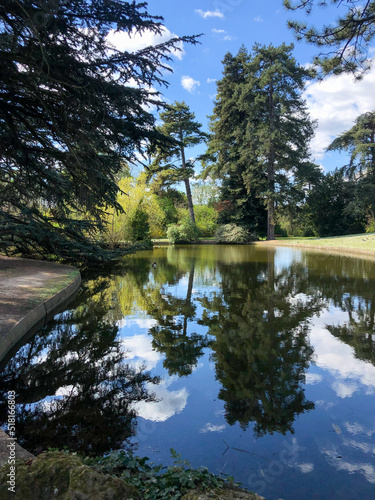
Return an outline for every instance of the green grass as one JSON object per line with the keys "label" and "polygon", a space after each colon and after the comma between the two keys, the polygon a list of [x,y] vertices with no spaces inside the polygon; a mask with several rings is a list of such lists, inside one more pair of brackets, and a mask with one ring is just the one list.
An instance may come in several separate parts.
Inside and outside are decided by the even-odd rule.
{"label": "green grass", "polygon": [[375,233],[364,233],[366,234],[361,234],[323,238],[297,238],[293,237],[289,238],[277,238],[278,241],[297,246],[310,246],[335,249],[344,249],[369,253],[371,252],[375,252]]}

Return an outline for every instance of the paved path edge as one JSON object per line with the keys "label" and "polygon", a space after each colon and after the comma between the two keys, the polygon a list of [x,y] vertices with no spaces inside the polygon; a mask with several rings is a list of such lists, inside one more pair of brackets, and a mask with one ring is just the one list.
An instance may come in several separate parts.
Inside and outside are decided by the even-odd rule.
{"label": "paved path edge", "polygon": [[42,327],[46,320],[54,314],[60,308],[67,304],[76,293],[81,285],[81,275],[79,274],[72,282],[59,292],[50,298],[40,304],[25,316],[5,334],[1,341],[0,352],[0,362],[4,358],[11,349],[39,323],[40,323]]}

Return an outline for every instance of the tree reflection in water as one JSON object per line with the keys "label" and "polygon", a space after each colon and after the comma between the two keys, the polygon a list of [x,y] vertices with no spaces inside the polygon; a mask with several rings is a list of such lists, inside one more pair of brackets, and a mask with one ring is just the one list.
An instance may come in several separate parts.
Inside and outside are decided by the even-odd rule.
{"label": "tree reflection in water", "polygon": [[[326,326],[332,334],[354,347],[357,358],[374,363],[374,343],[375,293],[366,272],[375,274],[374,265],[326,256],[322,258],[308,252],[284,265],[275,264],[273,248],[267,251],[235,247],[196,247],[173,249],[157,249],[132,256],[127,268],[94,280],[86,281],[86,289],[68,311],[55,317],[52,323],[21,348],[0,373],[0,421],[6,423],[6,391],[15,389],[17,405],[17,430],[20,443],[34,453],[50,446],[100,454],[123,446],[123,441],[135,432],[134,402],[156,400],[146,389],[146,383],[159,381],[143,370],[138,371],[127,364],[118,325],[127,317],[152,319],[153,325],[148,331],[153,349],[164,354],[163,365],[169,375],[190,376],[206,349],[210,349],[217,379],[221,385],[219,396],[224,402],[226,421],[232,425],[238,422],[244,429],[253,423],[256,435],[292,432],[297,416],[312,409],[315,405],[306,399],[304,391],[305,374],[314,354],[309,341],[309,320],[331,304],[346,312],[349,319],[342,325]],[[156,270],[150,264],[157,260]]]}
{"label": "tree reflection in water", "polygon": [[314,404],[306,399],[304,392],[305,373],[311,360],[313,352],[308,340],[309,327],[308,320],[322,308],[323,302],[318,291],[309,285],[305,268],[300,263],[278,271],[274,269],[273,254],[271,249],[268,262],[249,263],[236,267],[219,264],[222,281],[222,293],[211,298],[201,300],[206,310],[202,322],[209,326],[209,333],[217,338],[212,345],[212,358],[216,364],[216,377],[223,384],[218,397],[225,401],[225,414],[227,422],[231,425],[238,421],[244,429],[251,422],[255,422],[254,431],[257,436],[275,432],[293,432],[293,423],[297,415],[315,408]]}
{"label": "tree reflection in water", "polygon": [[93,455],[101,454],[121,447],[124,440],[135,433],[135,413],[131,406],[136,402],[153,400],[153,396],[146,392],[145,383],[151,381],[157,384],[157,379],[142,371],[137,371],[125,362],[126,355],[117,339],[118,328],[113,321],[108,321],[108,279],[101,279],[88,283],[86,291],[70,310],[56,317],[48,327],[43,329],[12,358],[0,375],[1,399],[0,412],[2,425],[6,420],[7,390],[16,390],[17,416],[17,435],[19,443],[35,454],[49,447],[65,448]]}

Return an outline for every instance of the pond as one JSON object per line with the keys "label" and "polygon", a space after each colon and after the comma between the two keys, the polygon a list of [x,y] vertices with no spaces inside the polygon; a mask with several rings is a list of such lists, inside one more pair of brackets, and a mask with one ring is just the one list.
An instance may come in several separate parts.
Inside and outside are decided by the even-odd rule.
{"label": "pond", "polygon": [[375,261],[283,247],[202,245],[158,248],[128,257],[123,265],[104,275],[85,280],[83,291],[69,307],[13,353],[0,367],[0,422],[5,426],[7,390],[17,391],[17,440],[30,451],[38,452],[49,447],[63,447],[96,455],[124,447],[157,463],[172,464],[171,447],[195,467],[206,466],[211,472],[227,474],[268,499],[369,499],[375,497]]}

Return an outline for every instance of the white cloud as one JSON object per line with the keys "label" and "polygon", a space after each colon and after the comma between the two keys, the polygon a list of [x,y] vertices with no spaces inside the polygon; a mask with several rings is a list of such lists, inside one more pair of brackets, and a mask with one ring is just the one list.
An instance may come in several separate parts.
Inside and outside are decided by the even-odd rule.
{"label": "white cloud", "polygon": [[304,94],[310,114],[311,118],[318,121],[318,126],[316,134],[311,143],[312,154],[315,159],[319,159],[323,157],[325,148],[340,134],[353,126],[355,118],[365,112],[375,109],[375,95],[373,91],[375,84],[375,64],[373,68],[361,81],[354,81],[353,77],[347,74],[329,77],[321,82],[313,82],[308,84]]}
{"label": "white cloud", "polygon": [[163,381],[160,385],[147,384],[147,388],[151,393],[155,393],[156,399],[159,401],[151,402],[142,401],[135,404],[134,407],[138,415],[147,420],[158,422],[164,422],[177,413],[181,412],[186,406],[189,393],[186,388],[175,391],[168,391],[167,387],[171,384],[174,379],[170,377],[167,381]]}
{"label": "white cloud", "polygon": [[224,36],[223,40],[230,41],[234,40],[233,39],[233,37],[229,35],[225,35],[227,36]]}
{"label": "white cloud", "polygon": [[358,390],[358,386],[355,384],[346,384],[342,382],[336,382],[332,384],[332,388],[336,393],[339,397],[343,398],[350,397]]}
{"label": "white cloud", "polygon": [[260,15],[255,18],[253,20],[258,23],[262,23],[264,21],[262,17]]}
{"label": "white cloud", "polygon": [[312,373],[307,373],[306,378],[306,384],[314,385],[322,381],[322,376],[318,374]]}
{"label": "white cloud", "polygon": [[373,464],[371,463],[360,462],[356,463],[347,461],[341,458],[337,457],[337,451],[335,450],[323,449],[322,452],[327,458],[330,464],[334,466],[337,471],[345,471],[351,474],[358,473],[364,476],[367,480],[369,482],[373,484],[375,483],[375,469]]}
{"label": "white cloud", "polygon": [[333,309],[322,312],[319,318],[316,318],[312,327],[310,336],[311,342],[315,352],[315,365],[319,368],[326,370],[334,377],[332,388],[339,397],[344,398],[352,396],[354,392],[360,389],[375,389],[375,368],[371,363],[367,363],[355,357],[353,348],[336,338],[326,329],[325,325],[333,324],[344,324],[347,319],[347,313],[336,308],[331,308]]}
{"label": "white cloud", "polygon": [[200,86],[200,82],[196,80],[189,76],[184,75],[186,76],[182,76],[181,80],[181,84],[183,88],[189,92],[193,92],[196,88],[196,87]]}
{"label": "white cloud", "polygon": [[209,423],[208,423],[198,432],[202,433],[213,432],[222,432],[222,430],[224,430],[226,426],[224,425],[216,425]]}
{"label": "white cloud", "polygon": [[218,80],[217,79],[213,78],[207,78],[207,82],[208,84],[213,83],[214,83]]}
{"label": "white cloud", "polygon": [[[166,27],[162,27],[162,34],[157,34],[150,31],[146,31],[142,33],[137,33],[134,29],[129,35],[125,32],[111,30],[107,38],[108,42],[118,50],[121,51],[135,52],[150,46],[154,46],[167,41],[178,36],[169,31]],[[172,55],[180,60],[184,57],[183,43],[180,42],[176,45],[178,48],[171,51]]]}
{"label": "white cloud", "polygon": [[214,11],[203,11],[200,9],[196,9],[195,12],[205,19],[212,17],[222,18],[223,19],[225,17],[223,13],[218,10],[218,9]]}
{"label": "white cloud", "polygon": [[303,463],[299,464],[295,464],[295,467],[299,469],[303,473],[309,473],[313,471],[314,469],[314,465],[311,463]]}
{"label": "white cloud", "polygon": [[144,366],[148,370],[155,368],[158,363],[162,358],[161,354],[154,350],[152,346],[152,340],[149,335],[145,334],[141,334],[123,338],[121,342],[123,347],[127,350],[126,357],[128,360],[132,360],[133,366],[139,367]]}
{"label": "white cloud", "polygon": [[218,34],[223,34],[227,33],[226,30],[222,29],[216,29],[214,28],[210,30],[213,31],[211,32]]}

